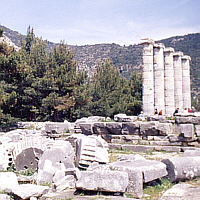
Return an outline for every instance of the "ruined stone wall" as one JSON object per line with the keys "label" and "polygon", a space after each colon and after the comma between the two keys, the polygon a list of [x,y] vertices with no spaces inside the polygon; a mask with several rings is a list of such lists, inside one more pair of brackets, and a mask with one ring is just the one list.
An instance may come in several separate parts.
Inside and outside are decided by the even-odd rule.
{"label": "ruined stone wall", "polygon": [[83,134],[88,135],[100,135],[108,142],[110,147],[135,151],[154,151],[152,150],[174,151],[179,152],[189,148],[200,148],[200,116],[177,116],[173,119],[166,118],[165,116],[159,116],[153,115],[148,117],[147,116],[147,121],[138,121],[136,118],[135,120],[130,116],[125,116],[117,117],[118,121],[114,122],[87,122],[79,124]]}

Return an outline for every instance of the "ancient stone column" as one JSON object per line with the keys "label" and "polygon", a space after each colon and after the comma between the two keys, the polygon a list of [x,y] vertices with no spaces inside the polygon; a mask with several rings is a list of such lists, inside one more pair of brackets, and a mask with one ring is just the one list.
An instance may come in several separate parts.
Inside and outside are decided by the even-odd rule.
{"label": "ancient stone column", "polygon": [[174,74],[174,96],[175,108],[179,108],[179,111],[182,112],[183,112],[184,108],[183,110],[183,100],[182,96],[183,98],[182,91],[182,61],[181,56],[182,58],[183,54],[182,52],[174,52],[173,55]]}
{"label": "ancient stone column", "polygon": [[170,178],[170,182],[175,182],[189,180],[200,176],[200,157],[198,156],[193,156],[195,157],[189,156],[191,157],[172,157],[167,159],[163,159],[162,162],[166,164],[168,173],[168,177]]}
{"label": "ancient stone column", "polygon": [[173,60],[173,55],[174,49],[170,47],[164,49],[164,84],[165,102],[165,114],[169,114],[171,115],[173,114],[175,110],[174,103],[174,77]]}
{"label": "ancient stone column", "polygon": [[165,108],[164,97],[164,48],[165,48],[164,44],[160,43],[156,44],[154,44],[154,108],[157,108],[158,112],[161,110],[162,110],[163,115],[165,111],[164,106]]}
{"label": "ancient stone column", "polygon": [[152,114],[154,111],[154,83],[153,64],[153,47],[154,41],[150,39],[144,39],[142,40],[143,48],[143,110],[144,114]]}
{"label": "ancient stone column", "polygon": [[191,99],[190,82],[190,60],[191,60],[190,56],[183,56],[182,59],[182,87],[183,103],[183,108],[190,108],[191,110]]}

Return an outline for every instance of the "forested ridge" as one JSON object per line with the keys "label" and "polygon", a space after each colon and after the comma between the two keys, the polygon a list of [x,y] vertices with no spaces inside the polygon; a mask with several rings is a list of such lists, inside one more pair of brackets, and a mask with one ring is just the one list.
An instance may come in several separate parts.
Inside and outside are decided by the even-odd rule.
{"label": "forested ridge", "polygon": [[[72,121],[84,116],[96,115],[100,115],[113,117],[114,114],[121,112],[134,115],[140,112],[142,104],[142,77],[141,73],[142,59],[142,45],[136,45],[122,46],[115,44],[104,44],[77,46],[67,45],[63,42],[56,44],[44,40],[35,36],[33,32],[29,27],[27,35],[24,36],[1,25],[0,35],[4,33],[7,36],[22,49],[18,52],[4,44],[0,44],[0,126],[3,127],[8,124],[13,124],[17,121],[23,121],[27,120],[38,121],[43,121],[47,120],[54,121],[62,121],[66,119]],[[191,67],[192,103],[196,110],[200,110],[199,80],[200,76],[199,74],[200,66],[199,60],[200,50],[200,33],[172,37],[164,40],[156,41],[164,43],[166,47],[174,47],[176,51],[181,51],[192,58]],[[94,77],[88,77],[86,70],[80,70],[80,66],[86,66],[89,71],[96,70]]]}
{"label": "forested ridge", "polygon": [[[136,70],[137,71],[141,71],[142,67],[142,45],[138,44],[131,45],[127,46],[121,46],[114,43],[110,44],[105,44],[85,45],[81,46],[73,45],[68,45],[69,49],[74,52],[74,59],[77,61],[78,69],[89,70],[89,72],[93,71],[97,67],[98,63],[104,61],[109,58],[112,60],[114,66],[120,70],[120,74],[126,78],[130,78],[131,73]],[[173,47],[177,51],[182,51],[185,55],[189,55],[191,58],[191,84],[193,101],[197,101],[198,97],[200,100],[200,89],[199,91],[200,85],[200,33],[191,34],[180,36],[176,36],[161,40],[155,42],[157,43],[161,42],[165,44],[166,47]],[[14,31],[4,26],[0,25],[4,30],[4,34],[12,40],[16,45],[20,46],[21,44],[20,34],[16,31]],[[50,50],[55,45],[59,45],[54,43],[47,41],[47,49]],[[21,38],[26,38],[23,34]],[[200,105],[195,105],[199,107]]]}
{"label": "forested ridge", "polygon": [[[84,116],[97,115],[113,117],[113,115],[121,112],[130,115],[136,115],[141,111],[142,99],[142,77],[141,73],[133,73],[130,79],[123,78],[110,59],[106,59],[105,61],[98,64],[96,72],[92,78],[88,78],[87,73],[82,71],[77,71],[77,63],[74,58],[74,54],[70,51],[67,45],[62,42],[47,51],[47,42],[35,36],[33,30],[29,27],[26,36],[21,38],[21,49],[17,52],[13,47],[9,47],[6,43],[0,43],[0,125],[2,129],[13,124],[18,121],[62,121],[66,120],[73,121]],[[1,28],[1,35],[4,33]]]}

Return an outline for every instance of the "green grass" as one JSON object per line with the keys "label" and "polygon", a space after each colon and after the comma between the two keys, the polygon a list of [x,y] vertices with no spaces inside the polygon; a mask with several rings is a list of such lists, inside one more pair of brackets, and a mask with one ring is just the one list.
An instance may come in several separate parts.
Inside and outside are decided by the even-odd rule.
{"label": "green grass", "polygon": [[197,178],[189,180],[186,181],[186,183],[200,187],[200,177],[197,177]]}
{"label": "green grass", "polygon": [[29,168],[25,170],[19,172],[19,174],[26,176],[32,176],[35,172],[35,170],[31,168]]}
{"label": "green grass", "polygon": [[156,200],[162,196],[164,192],[171,188],[174,184],[175,183],[171,183],[168,178],[160,178],[161,182],[156,184],[157,185],[152,186],[144,185],[143,194],[143,198],[149,200]]}

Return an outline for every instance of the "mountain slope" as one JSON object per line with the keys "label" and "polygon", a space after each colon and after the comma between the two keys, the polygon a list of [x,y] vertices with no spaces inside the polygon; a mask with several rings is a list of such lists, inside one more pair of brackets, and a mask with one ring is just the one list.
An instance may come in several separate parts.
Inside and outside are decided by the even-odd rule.
{"label": "mountain slope", "polygon": [[[85,70],[89,71],[89,75],[92,75],[98,63],[103,61],[106,59],[110,58],[115,66],[120,69],[121,74],[129,79],[131,73],[135,70],[140,70],[141,72],[142,66],[142,45],[138,44],[126,46],[121,46],[113,43],[111,44],[101,44],[78,46],[68,45],[71,50],[75,52],[75,60],[77,60],[79,69],[81,70]],[[186,55],[191,56],[191,74],[192,92],[193,96],[200,94],[200,36],[200,32],[195,34],[190,34],[182,36],[177,36],[161,40],[156,42],[160,42],[164,43],[166,47],[173,47],[177,51],[182,51]],[[21,38],[19,33],[3,26],[0,26],[5,30],[4,34],[12,40],[16,45],[20,46],[20,42]],[[57,44],[48,41],[48,48]],[[26,36],[22,36],[23,38]]]}

